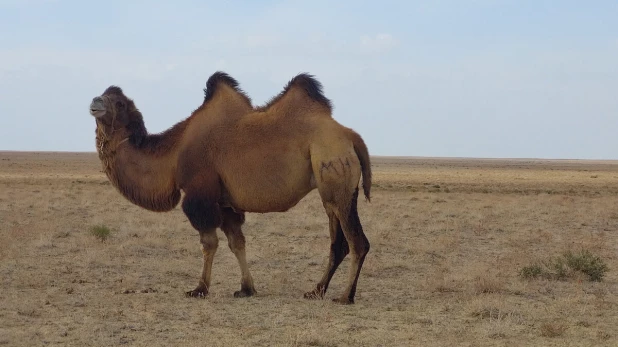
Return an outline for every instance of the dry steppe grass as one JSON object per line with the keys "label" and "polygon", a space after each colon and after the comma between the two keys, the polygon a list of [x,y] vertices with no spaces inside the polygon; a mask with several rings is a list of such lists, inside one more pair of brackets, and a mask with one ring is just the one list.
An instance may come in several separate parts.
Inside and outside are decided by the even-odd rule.
{"label": "dry steppe grass", "polygon": [[[248,299],[234,299],[232,293],[239,288],[239,269],[223,235],[215,258],[212,293],[205,300],[185,298],[183,292],[195,287],[202,263],[198,237],[179,209],[161,214],[146,211],[128,203],[107,183],[94,153],[0,153],[0,346],[108,346],[115,345],[154,346],[350,346],[618,346],[618,162],[401,158],[374,158],[375,186],[372,203],[359,202],[359,213],[372,246],[361,275],[355,306],[339,306],[329,301],[342,292],[349,262],[345,261],[335,276],[325,301],[305,301],[301,295],[314,287],[326,262],[329,242],[326,217],[315,191],[289,212],[277,214],[249,214],[244,228],[248,245],[248,257],[259,295]],[[590,281],[584,276],[572,276],[559,280],[541,276],[529,280],[520,275],[523,267],[573,251],[587,250],[604,261],[608,269],[601,282]]]}

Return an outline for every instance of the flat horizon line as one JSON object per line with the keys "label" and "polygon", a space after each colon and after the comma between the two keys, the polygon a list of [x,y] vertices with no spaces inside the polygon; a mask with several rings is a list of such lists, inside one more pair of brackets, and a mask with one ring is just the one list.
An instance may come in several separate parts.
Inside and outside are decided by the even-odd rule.
{"label": "flat horizon line", "polygon": [[[450,160],[504,160],[527,161],[585,161],[618,162],[618,158],[614,159],[604,159],[582,158],[558,158],[536,157],[481,157],[471,156],[467,157],[447,156],[416,156],[408,155],[410,156],[398,155],[370,155],[370,157],[380,159],[402,160],[419,159]],[[19,150],[0,150],[0,153],[9,153],[36,154],[34,153],[49,154],[96,154],[96,151],[73,151],[51,150],[50,151],[44,150],[31,150],[27,151]]]}

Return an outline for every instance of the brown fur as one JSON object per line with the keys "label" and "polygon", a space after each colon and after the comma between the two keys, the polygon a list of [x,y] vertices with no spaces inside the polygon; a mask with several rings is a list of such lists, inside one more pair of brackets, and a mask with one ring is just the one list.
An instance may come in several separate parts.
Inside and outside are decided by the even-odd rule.
{"label": "brown fur", "polygon": [[362,230],[356,208],[359,181],[362,174],[364,195],[370,200],[371,174],[369,155],[365,143],[356,132],[337,123],[331,116],[332,104],[322,93],[322,85],[310,75],[302,74],[292,79],[281,93],[263,107],[253,108],[249,98],[240,90],[236,81],[225,73],[217,72],[208,79],[203,104],[187,118],[161,134],[148,135],[140,112],[118,87],[109,87],[101,97],[105,102],[105,115],[97,119],[97,146],[104,169],[114,186],[131,202],[153,211],[166,211],[176,207],[180,198],[180,191],[184,191],[183,210],[193,226],[199,231],[204,253],[204,266],[200,283],[190,296],[202,296],[208,294],[212,259],[217,248],[215,228],[222,228],[228,238],[230,248],[237,257],[243,274],[239,296],[254,295],[253,281],[246,264],[244,238],[241,227],[245,212],[283,212],[294,206],[313,189],[318,189],[330,221],[331,237],[331,260],[323,278],[314,291],[307,293],[306,297],[322,297],[335,270],[348,252],[353,255],[348,287],[339,302],[352,304],[360,270],[370,245]]}

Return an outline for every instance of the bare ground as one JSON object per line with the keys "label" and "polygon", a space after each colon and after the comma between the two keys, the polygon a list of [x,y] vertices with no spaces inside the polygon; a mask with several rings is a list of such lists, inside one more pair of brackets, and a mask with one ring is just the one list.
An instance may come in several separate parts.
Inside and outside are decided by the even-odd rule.
{"label": "bare ground", "polygon": [[[213,286],[207,299],[184,298],[184,292],[196,286],[202,262],[197,235],[179,209],[166,213],[148,212],[127,202],[105,180],[95,154],[0,152],[0,345],[17,346],[60,345],[89,346],[130,345],[141,346],[262,345],[285,346],[613,346],[618,345],[618,162],[401,158],[374,158],[375,186],[372,203],[359,202],[359,213],[372,246],[362,271],[355,305],[341,306],[329,301],[342,292],[348,268],[346,260],[334,277],[325,301],[306,301],[301,295],[316,284],[326,263],[329,244],[326,217],[315,191],[287,213],[249,214],[244,228],[248,246],[248,257],[259,295],[248,299],[234,299],[232,293],[239,288],[240,271],[222,233],[213,269]],[[519,270],[532,262],[584,247],[606,261],[609,271],[602,282],[590,282],[581,277],[564,281],[521,279]],[[94,225],[109,226],[112,235],[105,241],[98,240],[89,230]]]}

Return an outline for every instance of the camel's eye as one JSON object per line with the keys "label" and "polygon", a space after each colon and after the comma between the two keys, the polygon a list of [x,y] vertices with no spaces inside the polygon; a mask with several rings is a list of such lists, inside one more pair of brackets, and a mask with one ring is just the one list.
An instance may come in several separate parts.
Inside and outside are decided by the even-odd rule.
{"label": "camel's eye", "polygon": [[123,102],[119,101],[116,102],[116,107],[122,109],[120,108],[124,108],[124,106],[125,106]]}

